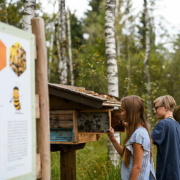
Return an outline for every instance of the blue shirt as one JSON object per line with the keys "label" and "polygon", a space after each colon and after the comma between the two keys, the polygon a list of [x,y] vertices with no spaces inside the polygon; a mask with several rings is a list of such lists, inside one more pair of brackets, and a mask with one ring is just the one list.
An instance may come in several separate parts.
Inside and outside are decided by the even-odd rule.
{"label": "blue shirt", "polygon": [[150,160],[150,139],[148,133],[146,129],[142,127],[138,127],[135,131],[131,136],[130,138],[125,145],[128,150],[131,151],[131,154],[129,167],[126,167],[124,164],[124,162],[122,162],[121,169],[121,176],[122,180],[129,180],[130,175],[133,167],[133,143],[137,143],[142,145],[143,149],[143,153],[142,168],[138,178],[138,180],[149,180],[150,175],[151,177],[152,180],[153,180],[157,179],[155,177],[154,167],[153,162],[151,165]]}
{"label": "blue shirt", "polygon": [[156,176],[157,180],[180,180],[180,126],[178,122],[170,118],[169,118],[162,120],[155,126],[151,135],[155,145],[157,145],[157,153]]}

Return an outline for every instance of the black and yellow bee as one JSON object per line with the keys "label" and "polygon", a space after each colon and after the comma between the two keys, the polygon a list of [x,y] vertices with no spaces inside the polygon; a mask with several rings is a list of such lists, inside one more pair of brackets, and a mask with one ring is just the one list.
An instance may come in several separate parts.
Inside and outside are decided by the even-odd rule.
{"label": "black and yellow bee", "polygon": [[[19,100],[19,88],[18,87],[14,87],[13,93],[14,105],[16,110],[20,110],[21,108],[21,106]],[[12,101],[11,99],[10,103]]]}

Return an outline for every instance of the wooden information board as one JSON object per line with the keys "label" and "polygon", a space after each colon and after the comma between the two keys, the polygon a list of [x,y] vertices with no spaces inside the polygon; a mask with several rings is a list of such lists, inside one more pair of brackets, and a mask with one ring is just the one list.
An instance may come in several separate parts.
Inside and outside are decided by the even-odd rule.
{"label": "wooden information board", "polygon": [[35,86],[34,55],[34,35],[6,24],[0,23],[0,179],[3,180],[10,179],[25,180],[29,180],[36,179],[36,143],[35,114]]}

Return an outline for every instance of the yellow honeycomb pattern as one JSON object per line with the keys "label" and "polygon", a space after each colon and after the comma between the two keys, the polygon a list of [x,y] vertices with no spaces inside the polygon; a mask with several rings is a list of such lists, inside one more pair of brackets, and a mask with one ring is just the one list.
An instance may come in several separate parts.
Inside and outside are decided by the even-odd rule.
{"label": "yellow honeycomb pattern", "polygon": [[10,52],[10,66],[14,72],[15,72],[17,76],[20,76],[26,69],[26,53],[22,46],[21,46],[19,42],[16,42],[15,44],[11,46],[9,50]]}

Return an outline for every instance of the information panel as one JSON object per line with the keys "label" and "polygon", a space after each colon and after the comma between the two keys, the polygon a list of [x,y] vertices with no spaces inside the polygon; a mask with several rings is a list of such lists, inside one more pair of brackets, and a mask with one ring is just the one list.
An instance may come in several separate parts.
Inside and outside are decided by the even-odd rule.
{"label": "information panel", "polygon": [[35,97],[34,64],[34,35],[10,26],[0,23],[0,180],[13,179],[36,179],[35,174],[35,162],[36,158],[35,137]]}

